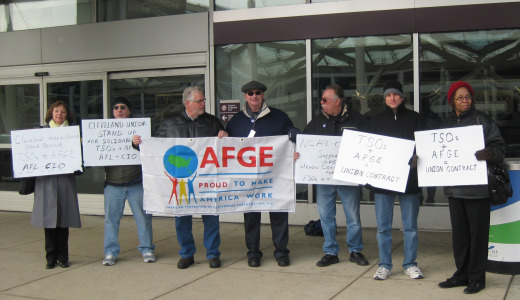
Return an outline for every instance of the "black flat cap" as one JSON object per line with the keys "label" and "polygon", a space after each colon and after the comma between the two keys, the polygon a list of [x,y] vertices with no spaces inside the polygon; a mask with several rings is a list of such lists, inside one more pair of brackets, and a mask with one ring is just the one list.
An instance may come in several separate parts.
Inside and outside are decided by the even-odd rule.
{"label": "black flat cap", "polygon": [[263,84],[254,80],[252,81],[251,81],[242,86],[241,90],[244,94],[245,93],[251,90],[260,90],[264,93],[267,89],[267,87]]}

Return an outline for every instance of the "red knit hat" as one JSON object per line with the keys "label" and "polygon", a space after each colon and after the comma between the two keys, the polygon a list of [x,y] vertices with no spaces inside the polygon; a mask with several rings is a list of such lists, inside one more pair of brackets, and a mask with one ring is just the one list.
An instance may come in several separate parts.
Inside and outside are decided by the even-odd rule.
{"label": "red knit hat", "polygon": [[472,89],[471,85],[463,81],[456,81],[458,82],[454,82],[450,87],[447,94],[448,102],[451,106],[451,102],[452,96],[458,89],[462,87],[466,87],[470,93],[473,99],[474,94],[473,87]]}

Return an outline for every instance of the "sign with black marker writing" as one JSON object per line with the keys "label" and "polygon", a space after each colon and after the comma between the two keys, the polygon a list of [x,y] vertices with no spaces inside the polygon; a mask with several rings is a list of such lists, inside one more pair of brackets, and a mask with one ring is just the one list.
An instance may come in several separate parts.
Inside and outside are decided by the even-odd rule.
{"label": "sign with black marker writing", "polygon": [[47,128],[11,131],[12,158],[13,166],[13,173],[15,178],[42,176],[49,175],[68,174],[78,170],[82,170],[82,161],[80,139],[79,126],[66,126],[68,127]]}
{"label": "sign with black marker writing", "polygon": [[487,166],[485,161],[477,161],[474,153],[479,150],[485,148],[482,125],[472,126],[415,132],[415,136],[417,145],[418,165],[418,174],[419,186],[450,186],[487,184]]}
{"label": "sign with black marker writing", "polygon": [[104,166],[127,165],[141,165],[141,159],[138,151],[131,146],[133,136],[138,135],[145,137],[150,137],[151,133],[150,118],[121,118],[119,119],[100,119],[82,120],[83,152],[85,166]]}
{"label": "sign with black marker writing", "polygon": [[375,187],[400,192],[405,192],[410,167],[408,163],[413,154],[415,142],[414,141],[367,133],[349,130],[344,129],[335,170],[333,177],[334,179],[352,182],[360,184],[369,184]]}
{"label": "sign with black marker writing", "polygon": [[296,150],[300,155],[298,159],[295,163],[295,182],[302,184],[316,184],[339,185],[358,185],[353,183],[333,179],[334,171],[342,136],[309,135],[305,134],[298,134],[296,141]]}

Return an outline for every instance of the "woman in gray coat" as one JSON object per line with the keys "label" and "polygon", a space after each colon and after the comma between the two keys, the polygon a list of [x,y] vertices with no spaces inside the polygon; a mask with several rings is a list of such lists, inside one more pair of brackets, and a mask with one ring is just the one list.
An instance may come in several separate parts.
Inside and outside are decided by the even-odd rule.
{"label": "woman in gray coat", "polygon": [[[68,241],[69,235],[69,227],[80,228],[81,226],[75,176],[74,174],[62,174],[36,177],[34,196],[34,205],[31,220],[31,225],[40,228],[44,228],[45,233],[46,269],[52,269],[58,264],[63,268],[69,267]],[[48,109],[45,120],[47,128],[53,128],[67,126],[73,121],[73,116],[66,103],[62,101],[57,101]]]}

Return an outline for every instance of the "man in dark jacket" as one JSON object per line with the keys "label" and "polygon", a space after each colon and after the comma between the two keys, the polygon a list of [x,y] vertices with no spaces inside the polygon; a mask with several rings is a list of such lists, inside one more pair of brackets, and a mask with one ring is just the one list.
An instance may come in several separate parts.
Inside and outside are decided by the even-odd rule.
{"label": "man in dark jacket", "polygon": [[[246,103],[242,111],[238,113],[231,119],[227,125],[226,130],[231,137],[257,137],[289,134],[298,131],[293,125],[287,114],[275,108],[267,106],[264,99],[264,93],[267,87],[263,84],[254,80],[244,85],[241,89],[245,96]],[[276,249],[274,254],[279,266],[284,267],[290,265],[289,254],[287,247],[289,237],[288,226],[288,212],[269,212],[270,218],[272,234],[272,239]],[[244,222],[248,261],[249,267],[259,267],[261,258],[263,254],[260,250],[260,236],[261,212],[251,212],[249,213],[244,213]]]}
{"label": "man in dark jacket", "polygon": [[[377,238],[380,258],[379,267],[373,277],[377,280],[384,280],[390,275],[393,266],[391,257],[392,245],[392,238],[391,233],[392,227],[394,203],[396,196],[398,196],[401,210],[404,239],[404,260],[402,265],[405,273],[413,279],[422,279],[423,275],[416,262],[418,241],[418,232],[417,221],[420,203],[420,191],[418,184],[416,165],[416,155],[410,161],[410,169],[406,189],[404,193],[381,189],[374,189],[374,199],[377,224]],[[384,88],[384,94],[386,110],[370,119],[370,133],[410,140],[415,140],[414,132],[426,129],[425,121],[420,114],[405,107],[402,84],[398,82],[388,82]]]}
{"label": "man in dark jacket", "polygon": [[[360,216],[360,204],[361,192],[359,184],[355,186],[343,185],[317,185],[317,206],[324,235],[324,239],[323,250],[325,255],[315,264],[320,267],[325,267],[339,262],[338,254],[340,249],[339,245],[336,239],[336,199],[339,194],[347,222],[347,243],[350,255],[349,260],[360,265],[369,265],[365,257],[361,252],[363,248],[362,231]],[[320,100],[322,111],[314,117],[305,128],[303,133],[307,134],[337,136],[341,136],[344,129],[365,131],[368,124],[367,119],[354,110],[348,110],[345,101],[343,89],[339,85],[333,84],[326,87]]]}
{"label": "man in dark jacket", "polygon": [[[193,86],[185,89],[183,93],[183,102],[185,109],[169,118],[166,119],[159,128],[156,135],[158,137],[173,137],[177,138],[200,137],[210,137],[217,136],[220,138],[228,136],[218,118],[205,112],[205,96],[202,88],[197,86]],[[196,249],[192,232],[192,215],[188,216],[177,216],[175,219],[177,238],[181,248],[179,252],[181,258],[178,262],[177,267],[184,270],[194,263],[194,256]],[[219,246],[220,245],[219,222],[219,215],[203,215],[202,218],[204,225],[204,244],[207,251],[206,256],[209,261],[210,268],[218,268],[221,266]],[[133,145],[139,145],[142,139],[138,136],[133,136]]]}

